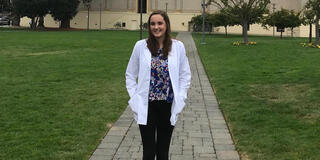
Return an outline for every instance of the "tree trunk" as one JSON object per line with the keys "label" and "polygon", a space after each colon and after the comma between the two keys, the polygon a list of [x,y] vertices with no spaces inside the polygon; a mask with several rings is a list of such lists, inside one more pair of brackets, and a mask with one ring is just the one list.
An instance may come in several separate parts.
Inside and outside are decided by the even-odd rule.
{"label": "tree trunk", "polygon": [[316,45],[319,45],[319,17],[317,14],[316,18],[315,25],[316,32],[315,30],[316,38],[316,43],[315,41]]}
{"label": "tree trunk", "polygon": [[225,35],[227,38],[227,26],[223,26],[225,27]]}
{"label": "tree trunk", "polygon": [[70,19],[64,19],[62,20],[61,21],[60,28],[70,28]]}
{"label": "tree trunk", "polygon": [[291,28],[291,39],[293,36],[293,28]]}
{"label": "tree trunk", "polygon": [[40,16],[38,26],[40,28],[44,28],[45,27],[44,24],[44,16]]}
{"label": "tree trunk", "polygon": [[31,18],[30,27],[31,29],[35,29],[36,27],[36,21],[35,17],[33,17]]}
{"label": "tree trunk", "polygon": [[310,23],[309,26],[310,27],[309,32],[309,43],[312,43],[312,23]]}
{"label": "tree trunk", "polygon": [[39,17],[36,17],[36,19],[34,25],[34,29],[36,29],[39,19]]}
{"label": "tree trunk", "polygon": [[244,21],[242,24],[243,33],[244,43],[247,44],[248,44],[248,30],[247,32],[248,26],[247,21]]}
{"label": "tree trunk", "polygon": [[281,31],[281,40],[283,37],[282,34],[283,36],[283,31]]}

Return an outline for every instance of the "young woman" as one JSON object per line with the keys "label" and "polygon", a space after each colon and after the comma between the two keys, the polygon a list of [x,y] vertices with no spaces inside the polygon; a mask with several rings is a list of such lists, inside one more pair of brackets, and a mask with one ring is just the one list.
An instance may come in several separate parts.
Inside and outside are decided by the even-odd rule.
{"label": "young woman", "polygon": [[126,86],[130,97],[129,104],[134,114],[135,119],[139,125],[143,147],[143,160],[154,160],[155,156],[159,160],[168,160],[170,142],[174,126],[177,120],[177,116],[183,109],[187,95],[187,91],[190,85],[191,75],[189,64],[185,51],[184,44],[177,40],[171,38],[171,34],[170,21],[165,11],[154,11],[149,17],[148,22],[149,36],[146,40],[141,40],[136,43],[127,67],[126,74]]}

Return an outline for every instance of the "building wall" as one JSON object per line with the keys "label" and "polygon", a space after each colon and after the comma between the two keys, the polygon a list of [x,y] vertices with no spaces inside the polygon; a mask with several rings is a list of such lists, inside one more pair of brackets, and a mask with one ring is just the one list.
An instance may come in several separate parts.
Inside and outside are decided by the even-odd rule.
{"label": "building wall", "polygon": [[[248,32],[249,35],[263,35],[272,36],[273,34],[273,29],[272,27],[267,29],[263,28],[260,24],[252,24],[251,26],[250,24],[250,29]],[[242,27],[240,26],[235,26],[231,27],[228,27],[228,33],[233,34],[241,34],[242,32]],[[308,37],[308,36],[309,32],[307,31],[308,34],[306,35],[305,36],[306,31],[305,33],[301,34],[300,29],[301,28],[294,28],[293,36],[296,37]],[[215,31],[216,32],[221,33],[225,33],[225,31],[224,27],[219,27],[214,29]],[[291,30],[289,29],[285,29],[285,32],[283,32],[283,36],[291,36]],[[281,33],[276,31],[276,27],[275,30],[274,35],[276,36],[280,36]]]}
{"label": "building wall", "polygon": [[[137,13],[137,8],[138,0],[93,0],[90,10],[90,29],[100,29],[100,14],[101,16],[101,29],[108,29],[115,28],[115,23],[125,24],[125,27],[121,27],[124,29],[133,30],[139,29],[140,21],[140,14]],[[143,15],[143,23],[147,22],[148,17],[153,10],[165,10],[167,5],[168,14],[171,21],[171,26],[173,31],[189,31],[189,23],[192,17],[202,13],[202,8],[201,6],[202,0],[147,0],[147,13]],[[290,0],[290,2],[287,0],[271,0],[271,3],[268,7],[271,12],[273,11],[273,2],[275,5],[275,11],[279,10],[283,8],[291,10],[300,11],[303,7],[307,0]],[[79,5],[79,13],[73,19],[70,25],[74,28],[78,28],[87,29],[87,8],[82,4]],[[260,24],[250,25],[250,30],[248,33],[253,35],[273,35],[273,28],[266,29],[262,28]],[[309,33],[309,26],[303,26],[294,29],[294,37],[308,37]],[[45,17],[45,26],[50,27],[59,27],[59,22],[54,21],[50,15]],[[228,33],[241,34],[243,29],[239,26],[228,27]],[[29,26],[30,19],[24,17],[21,21],[21,26]],[[218,10],[215,6],[211,5],[206,8],[206,11],[212,13]],[[214,31],[220,33],[224,33],[224,27],[214,28]],[[291,31],[286,28],[284,35],[291,36]],[[275,35],[280,35],[280,32],[275,32]]]}
{"label": "building wall", "polygon": [[269,6],[270,6],[270,11],[272,11],[271,9],[272,4],[275,4],[275,9],[276,7],[275,11],[281,10],[281,8],[287,9],[290,10],[297,10],[297,11],[301,10],[304,4],[302,6],[302,0],[271,0],[271,2]]}
{"label": "building wall", "polygon": [[[126,27],[122,27],[123,29],[134,30],[138,30],[140,23],[140,15],[136,13],[132,12],[125,12],[127,13],[122,12],[102,11],[101,14],[101,29],[109,29],[116,28],[115,24],[119,22],[121,24],[125,23]],[[192,17],[197,14],[191,13],[169,13],[168,17],[169,16],[172,28],[172,31],[188,31],[188,23]],[[87,11],[81,11],[71,20],[70,25],[73,28],[78,28],[87,29]],[[90,11],[90,17],[89,29],[100,29],[100,12],[94,11]],[[45,17],[45,27],[59,27],[59,22],[53,20],[50,14]],[[25,17],[21,19],[21,26],[29,26],[30,19]],[[149,14],[143,14],[143,23],[147,22]]]}

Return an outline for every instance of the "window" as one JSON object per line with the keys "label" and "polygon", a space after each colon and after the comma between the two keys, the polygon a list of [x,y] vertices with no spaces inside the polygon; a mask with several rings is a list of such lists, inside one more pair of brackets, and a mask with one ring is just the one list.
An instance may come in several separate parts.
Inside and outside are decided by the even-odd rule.
{"label": "window", "polygon": [[140,13],[141,5],[141,1],[142,1],[142,13],[146,13],[147,0],[143,0],[138,0],[138,13]]}

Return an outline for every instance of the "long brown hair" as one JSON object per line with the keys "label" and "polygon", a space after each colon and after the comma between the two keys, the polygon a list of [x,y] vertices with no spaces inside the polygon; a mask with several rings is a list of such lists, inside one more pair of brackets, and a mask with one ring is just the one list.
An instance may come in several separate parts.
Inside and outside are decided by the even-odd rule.
{"label": "long brown hair", "polygon": [[165,37],[163,43],[162,54],[163,52],[163,57],[166,58],[168,57],[170,50],[171,52],[172,43],[171,34],[171,30],[169,18],[166,12],[159,10],[152,12],[150,16],[149,15],[148,24],[149,36],[147,40],[147,46],[153,56],[156,56],[159,48],[160,47],[156,39],[152,33],[150,27],[150,20],[152,16],[158,14],[162,16],[166,24],[166,28]]}

